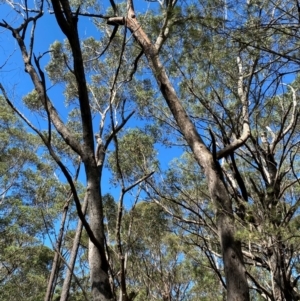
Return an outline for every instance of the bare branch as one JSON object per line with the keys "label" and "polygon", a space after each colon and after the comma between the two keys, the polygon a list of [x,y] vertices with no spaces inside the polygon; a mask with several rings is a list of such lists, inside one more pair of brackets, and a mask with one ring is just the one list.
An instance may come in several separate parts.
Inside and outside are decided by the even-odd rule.
{"label": "bare branch", "polygon": [[109,41],[107,45],[104,49],[100,54],[98,57],[101,57],[106,51],[110,45],[118,30],[118,25],[115,25],[112,32],[111,36],[109,37]]}
{"label": "bare branch", "polygon": [[36,70],[32,65],[30,56],[25,45],[24,41],[20,35],[20,30],[25,26],[23,25],[29,21],[27,20],[17,29],[13,28],[5,22],[6,23],[0,23],[0,26],[4,27],[10,30],[15,38],[21,51],[23,59],[25,66],[25,70],[29,75],[39,96],[39,98],[44,107],[44,108],[48,108],[49,114],[54,125],[58,132],[69,146],[78,154],[84,159],[84,154],[82,151],[80,143],[77,141],[69,131],[60,118],[57,112],[52,103],[48,97],[44,87],[43,80],[41,80]]}
{"label": "bare branch", "polygon": [[249,272],[246,272],[248,277],[251,279],[258,289],[258,291],[259,291],[264,294],[270,299],[268,300],[273,300],[273,296],[269,293],[269,291],[262,286],[260,284],[256,279],[256,278],[252,276]]}
{"label": "bare branch", "polygon": [[137,57],[135,59],[133,63],[133,68],[130,73],[128,78],[127,81],[128,82],[132,80],[133,76],[136,72],[138,67],[138,63],[140,59],[144,53],[144,52],[145,51],[141,50]]}
{"label": "bare branch", "polygon": [[168,37],[170,30],[170,29],[173,24],[171,17],[172,5],[170,0],[169,3],[169,4],[165,13],[164,23],[163,24],[159,34],[154,45],[158,52],[159,52],[164,43]]}
{"label": "bare branch", "polygon": [[20,113],[9,99],[1,83],[0,84],[0,88],[6,100],[9,105],[26,124],[40,137],[47,148],[51,156],[59,166],[67,180],[73,195],[78,215],[84,226],[88,234],[90,239],[97,248],[104,253],[103,248],[96,238],[89,225],[85,218],[85,217],[81,209],[81,204],[77,192],[75,185],[71,176],[65,165],[64,165],[55,152],[52,147],[48,142],[48,140],[30,121],[21,113]]}
{"label": "bare branch", "polygon": [[[227,146],[221,150],[217,152],[217,158],[220,159],[226,156],[231,153],[235,150],[239,148],[240,146],[244,145],[250,136],[251,130],[250,132],[249,116],[248,105],[248,101],[247,97],[248,93],[247,89],[244,88],[244,82],[243,67],[241,59],[239,55],[237,58],[238,74],[238,93],[240,100],[242,104],[242,115],[243,129],[242,133],[240,137],[236,139]],[[252,72],[254,72],[254,68],[252,68]]]}
{"label": "bare branch", "polygon": [[291,129],[294,125],[296,117],[297,100],[296,95],[296,91],[291,85],[287,85],[292,91],[292,97],[293,109],[291,115],[291,119],[289,124],[285,130],[284,129],[280,138],[286,135]]}
{"label": "bare branch", "polygon": [[144,181],[150,177],[154,174],[154,171],[153,171],[148,174],[137,180],[136,182],[129,186],[123,189],[122,190],[124,194],[135,187],[136,186],[140,184],[140,183]]}

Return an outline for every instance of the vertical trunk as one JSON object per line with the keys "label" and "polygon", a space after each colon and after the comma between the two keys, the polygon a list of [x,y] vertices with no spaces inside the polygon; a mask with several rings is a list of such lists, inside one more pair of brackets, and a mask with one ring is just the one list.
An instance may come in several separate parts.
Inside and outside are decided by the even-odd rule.
{"label": "vertical trunk", "polygon": [[108,274],[108,264],[105,253],[105,242],[103,220],[103,212],[101,196],[99,172],[97,165],[95,163],[94,166],[86,166],[87,181],[88,207],[90,226],[93,233],[99,244],[99,246],[95,246],[90,239],[89,244],[89,255],[90,277],[92,285],[92,293],[94,301],[106,301],[114,299],[111,290]]}
{"label": "vertical trunk", "polygon": [[73,62],[73,73],[76,79],[78,97],[80,110],[82,130],[82,142],[79,153],[84,163],[87,182],[87,191],[89,219],[90,224],[84,226],[88,229],[88,233],[93,242],[89,241],[89,253],[90,277],[92,284],[92,293],[94,301],[107,301],[113,298],[109,282],[108,271],[108,264],[105,252],[105,241],[103,223],[103,212],[100,185],[100,171],[98,167],[94,153],[94,141],[92,115],[86,78],[84,63],[78,31],[78,14],[80,5],[75,15],[72,11],[72,8],[69,1],[52,0],[51,2],[58,25],[69,41],[72,52]]}
{"label": "vertical trunk", "polygon": [[52,298],[53,293],[55,286],[55,281],[57,278],[56,276],[58,272],[59,263],[60,259],[59,254],[62,243],[63,236],[65,223],[67,215],[68,207],[70,199],[66,202],[62,216],[60,228],[59,235],[57,239],[57,243],[56,244],[54,257],[52,265],[51,273],[49,278],[48,283],[46,294],[44,300],[45,301],[50,301]]}
{"label": "vertical trunk", "polygon": [[163,301],[172,301],[172,297],[171,295],[170,288],[167,282],[168,281],[166,278],[165,282],[166,281],[164,284],[164,289],[162,291],[162,295]]}
{"label": "vertical trunk", "polygon": [[280,269],[279,260],[276,247],[273,248],[273,253],[270,259],[272,272],[272,286],[274,301],[285,301],[284,297],[283,299],[282,288],[281,290],[282,284],[282,279]]}
{"label": "vertical trunk", "polygon": [[122,243],[121,236],[121,226],[123,211],[123,207],[124,195],[122,192],[122,194],[119,201],[117,218],[116,229],[117,245],[118,255],[120,262],[120,288],[119,301],[128,301],[127,289],[126,284],[126,276],[125,261],[125,257],[123,253]]}
{"label": "vertical trunk", "polygon": [[222,254],[224,265],[225,275],[227,287],[227,301],[249,300],[249,291],[246,276],[246,271],[244,265],[240,242],[235,239],[234,220],[231,200],[224,184],[219,166],[213,164],[213,160],[211,158],[211,167],[207,167],[206,176],[207,176],[210,194],[216,209],[216,218],[219,236],[222,249]]}
{"label": "vertical trunk", "polygon": [[[81,221],[79,219],[78,223],[72,249],[69,263],[69,267],[67,270],[62,289],[61,298],[60,296],[60,301],[67,301],[69,294],[70,286],[77,255],[78,250],[81,236],[82,232],[83,225]],[[88,203],[87,200],[87,196],[86,196],[82,207],[82,211],[84,215],[85,215],[87,208]]]}
{"label": "vertical trunk", "polygon": [[282,239],[280,235],[275,235],[271,240],[272,244],[269,248],[272,252],[270,258],[270,264],[272,272],[272,286],[274,301],[288,301],[299,300],[299,296],[295,292],[292,287],[291,281],[288,274],[286,263],[286,256],[287,256],[284,244],[282,243]]}

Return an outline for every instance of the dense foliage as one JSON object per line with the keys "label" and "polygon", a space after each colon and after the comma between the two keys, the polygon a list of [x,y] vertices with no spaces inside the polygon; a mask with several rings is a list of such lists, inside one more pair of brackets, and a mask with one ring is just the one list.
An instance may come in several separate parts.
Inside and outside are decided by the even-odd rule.
{"label": "dense foliage", "polygon": [[178,0],[136,1],[70,1],[66,0],[38,1],[3,1],[1,7],[0,106],[0,290],[0,300],[102,300],[136,301],[149,300],[178,301],[210,300],[247,301],[251,300],[286,301],[300,300],[299,179],[299,93],[298,89],[300,8],[298,1],[182,1]]}

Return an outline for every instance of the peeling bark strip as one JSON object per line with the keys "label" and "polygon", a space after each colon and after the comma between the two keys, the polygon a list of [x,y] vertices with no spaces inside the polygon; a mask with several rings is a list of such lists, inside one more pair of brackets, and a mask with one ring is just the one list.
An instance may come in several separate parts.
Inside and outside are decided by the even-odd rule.
{"label": "peeling bark strip", "polygon": [[[234,220],[231,200],[228,193],[222,177],[221,169],[204,143],[201,137],[182,106],[162,64],[159,59],[158,53],[165,39],[159,39],[154,46],[136,19],[132,1],[127,0],[127,18],[119,17],[113,17],[108,20],[108,24],[120,25],[124,25],[128,27],[142,48],[144,52],[161,91],[183,135],[190,147],[199,165],[202,166],[206,175],[211,198],[215,205],[217,222],[223,257],[227,287],[227,301],[249,301],[249,291],[243,259],[240,242],[234,239]],[[240,140],[226,147],[224,153],[228,154],[244,143],[248,139],[250,132],[247,117],[247,107],[244,98],[244,111],[244,132]],[[161,36],[168,32],[168,21],[166,18],[164,28]],[[243,96],[247,95],[244,92]]]}

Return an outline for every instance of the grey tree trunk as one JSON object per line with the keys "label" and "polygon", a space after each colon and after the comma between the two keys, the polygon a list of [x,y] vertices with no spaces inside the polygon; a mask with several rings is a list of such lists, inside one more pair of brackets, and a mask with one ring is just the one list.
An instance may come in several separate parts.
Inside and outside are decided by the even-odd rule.
{"label": "grey tree trunk", "polygon": [[[58,24],[70,43],[73,59],[72,71],[76,79],[78,97],[81,117],[82,133],[81,139],[77,139],[64,123],[47,95],[45,76],[39,65],[39,60],[35,59],[35,67],[33,63],[31,43],[28,50],[25,41],[24,30],[27,26],[29,22],[36,22],[43,14],[42,8],[33,18],[24,18],[22,25],[16,28],[14,28],[5,22],[0,24],[0,26],[11,31],[16,41],[21,52],[26,71],[29,75],[48,119],[48,133],[44,135],[37,129],[21,114],[19,114],[27,123],[40,137],[45,145],[48,149],[50,154],[59,166],[66,178],[70,186],[75,202],[78,214],[84,226],[91,241],[89,254],[93,297],[95,301],[108,301],[113,299],[111,288],[109,284],[108,269],[108,263],[105,254],[105,244],[103,224],[102,203],[100,187],[100,174],[94,153],[94,134],[92,122],[92,117],[82,55],[77,27],[78,18],[73,15],[69,1],[52,0],[52,7]],[[51,127],[52,123],[65,142],[70,148],[80,156],[84,164],[87,182],[87,196],[90,216],[88,224],[82,212],[80,203],[74,183],[70,174],[66,167],[57,155],[51,144]],[[31,37],[33,43],[33,36]]]}
{"label": "grey tree trunk", "polygon": [[[220,239],[225,270],[227,289],[227,301],[249,301],[249,291],[243,259],[240,242],[235,239],[234,234],[234,219],[231,201],[224,183],[220,167],[216,159],[208,149],[191,121],[177,96],[177,95],[158,56],[159,50],[165,38],[165,32],[162,32],[155,45],[153,45],[137,20],[132,1],[128,1],[126,23],[123,17],[113,17],[108,20],[108,24],[115,24],[127,26],[141,46],[146,56],[151,69],[155,77],[161,92],[181,131],[184,137],[192,151],[198,163],[203,169],[206,175],[211,198],[215,206],[218,229]],[[228,148],[225,152],[229,153],[244,143],[249,136],[248,132],[244,140]]]}
{"label": "grey tree trunk", "polygon": [[[105,301],[112,300],[113,296],[109,282],[108,271],[108,264],[105,252],[105,242],[103,220],[103,213],[100,183],[100,171],[98,167],[94,152],[94,136],[91,111],[83,61],[79,37],[77,28],[78,18],[74,18],[69,1],[52,0],[52,4],[56,19],[59,26],[68,39],[71,47],[73,58],[73,69],[77,84],[82,127],[82,138],[83,142],[79,153],[84,164],[87,182],[87,193],[89,217],[90,224],[87,223],[82,215],[81,208],[77,208],[79,216],[82,220],[90,239],[89,246],[89,254],[90,276],[92,284],[92,293],[94,301]],[[66,142],[69,143],[68,139]]]}
{"label": "grey tree trunk", "polygon": [[105,301],[113,299],[113,295],[111,291],[108,274],[108,264],[105,253],[104,240],[103,212],[102,205],[101,195],[98,172],[97,165],[94,171],[95,175],[88,180],[88,185],[87,190],[89,202],[89,206],[88,208],[90,224],[91,229],[95,236],[98,242],[101,242],[100,249],[98,244],[97,246],[89,239],[89,256],[90,276],[92,284],[92,293],[94,301]]}

